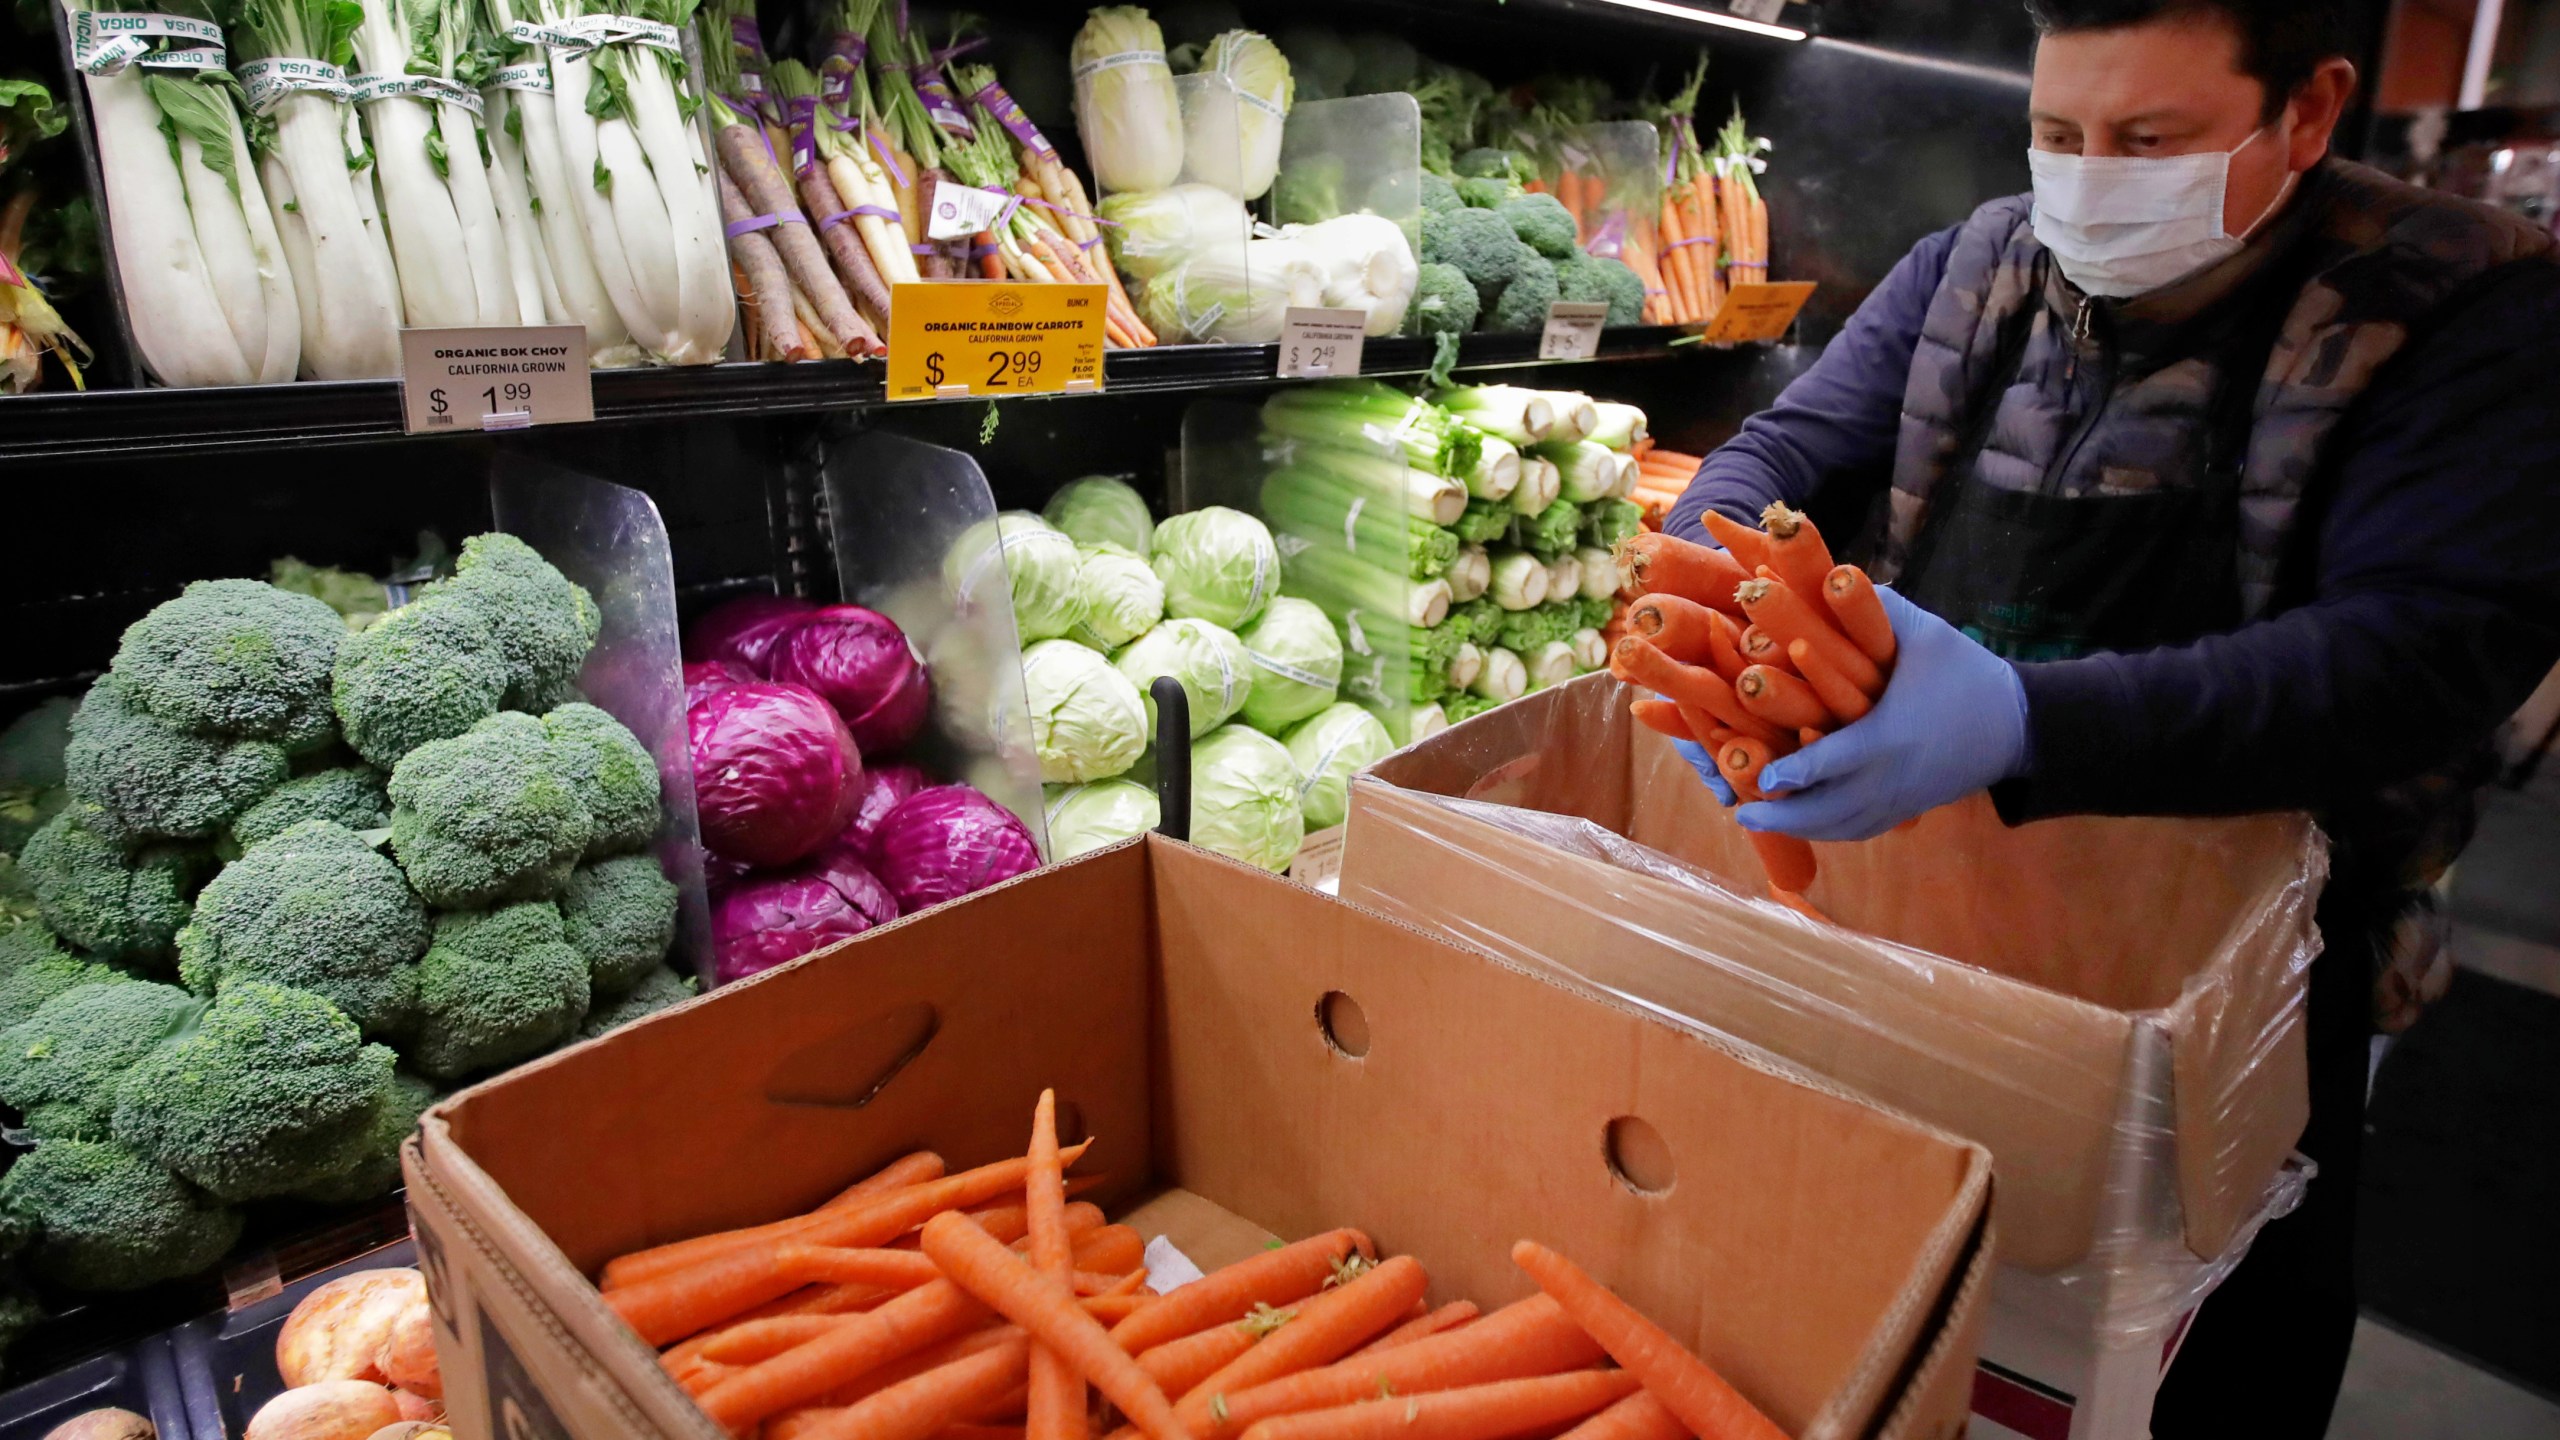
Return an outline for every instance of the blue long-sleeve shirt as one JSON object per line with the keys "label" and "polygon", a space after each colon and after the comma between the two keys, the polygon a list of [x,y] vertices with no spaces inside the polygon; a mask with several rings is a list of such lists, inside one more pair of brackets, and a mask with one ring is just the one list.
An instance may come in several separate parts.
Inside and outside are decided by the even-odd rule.
{"label": "blue long-sleeve shirt", "polygon": [[[2560,266],[2528,263],[2494,273],[2451,314],[2393,359],[2332,433],[2328,460],[2304,498],[2293,585],[2266,618],[2186,645],[2018,665],[2030,709],[2031,770],[1993,790],[2002,814],[2013,822],[2065,813],[2203,815],[2299,807],[2323,812],[2454,760],[2488,738],[2560,659]],[[1670,533],[1701,540],[1706,507],[1749,520],[1773,500],[1801,507],[1818,491],[1848,485],[1871,497],[1888,485],[1908,368],[1956,231],[1922,240],[1874,291],[1815,365],[1707,459],[1666,522]]]}

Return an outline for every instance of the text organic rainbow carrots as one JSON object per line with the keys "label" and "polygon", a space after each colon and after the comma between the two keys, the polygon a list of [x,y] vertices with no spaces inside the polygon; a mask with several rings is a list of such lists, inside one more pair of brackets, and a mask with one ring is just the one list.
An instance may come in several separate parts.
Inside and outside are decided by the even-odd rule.
{"label": "text organic rainbow carrots", "polygon": [[1515,1244],[1512,1258],[1558,1305],[1700,1440],[1789,1440],[1781,1430],[1703,1361],[1565,1257],[1531,1240]]}

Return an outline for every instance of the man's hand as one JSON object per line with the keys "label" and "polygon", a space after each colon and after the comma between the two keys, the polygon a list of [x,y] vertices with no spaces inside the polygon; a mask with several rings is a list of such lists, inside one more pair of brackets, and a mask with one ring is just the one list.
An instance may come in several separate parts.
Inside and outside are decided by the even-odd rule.
{"label": "man's hand", "polygon": [[2024,772],[2030,758],[2027,706],[2023,687],[2012,665],[1888,588],[1878,587],[1896,638],[1898,657],[1887,691],[1868,716],[1763,769],[1761,788],[1782,798],[1745,805],[1735,815],[1744,828],[1828,841],[1862,840],[1884,833],[1903,821]]}

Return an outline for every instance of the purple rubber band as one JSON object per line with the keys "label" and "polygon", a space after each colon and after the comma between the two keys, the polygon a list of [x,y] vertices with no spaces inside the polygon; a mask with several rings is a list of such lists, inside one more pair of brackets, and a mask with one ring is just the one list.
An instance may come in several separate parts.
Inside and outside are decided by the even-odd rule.
{"label": "purple rubber band", "polygon": [[756,216],[729,224],[724,227],[724,234],[729,238],[736,238],[744,234],[774,227],[789,222],[807,224],[806,216],[796,209],[776,213]]}
{"label": "purple rubber band", "polygon": [[1673,242],[1666,246],[1665,250],[1680,248],[1691,245],[1710,244],[1716,244],[1718,236],[1684,238]]}

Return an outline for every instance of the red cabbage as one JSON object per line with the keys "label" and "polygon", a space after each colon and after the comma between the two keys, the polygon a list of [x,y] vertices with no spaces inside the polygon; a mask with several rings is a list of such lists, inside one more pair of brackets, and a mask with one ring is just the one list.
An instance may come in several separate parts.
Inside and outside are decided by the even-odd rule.
{"label": "red cabbage", "polygon": [[866,754],[889,754],[910,742],[921,729],[931,709],[926,671],[900,628],[886,616],[857,605],[836,605],[813,611],[779,637],[765,656],[766,672],[773,680],[807,686],[833,704]]}
{"label": "red cabbage", "polygon": [[1041,863],[1032,835],[1021,820],[971,786],[958,784],[924,788],[892,809],[873,832],[871,852],[875,868],[906,914],[968,894],[1035,868]]}
{"label": "red cabbage", "polygon": [[898,917],[897,901],[870,871],[833,846],[819,858],[783,873],[747,877],[721,893],[714,904],[715,981],[724,984],[769,969]]}
{"label": "red cabbage", "polygon": [[688,661],[728,660],[744,666],[754,678],[767,678],[767,653],[782,635],[817,611],[818,607],[805,599],[752,593],[724,603],[696,620],[682,650]]}
{"label": "red cabbage", "polygon": [[891,810],[911,796],[935,782],[921,767],[907,764],[888,764],[866,768],[859,789],[854,818],[836,842],[849,847],[856,856],[867,856],[878,824]]}
{"label": "red cabbage", "polygon": [[688,712],[688,724],[702,842],[727,858],[774,868],[801,859],[843,829],[859,796],[860,754],[839,715],[815,693],[795,685],[748,681],[710,695]]}
{"label": "red cabbage", "polygon": [[759,678],[743,664],[729,660],[692,661],[684,665],[682,672],[685,708],[689,711],[709,695]]}

